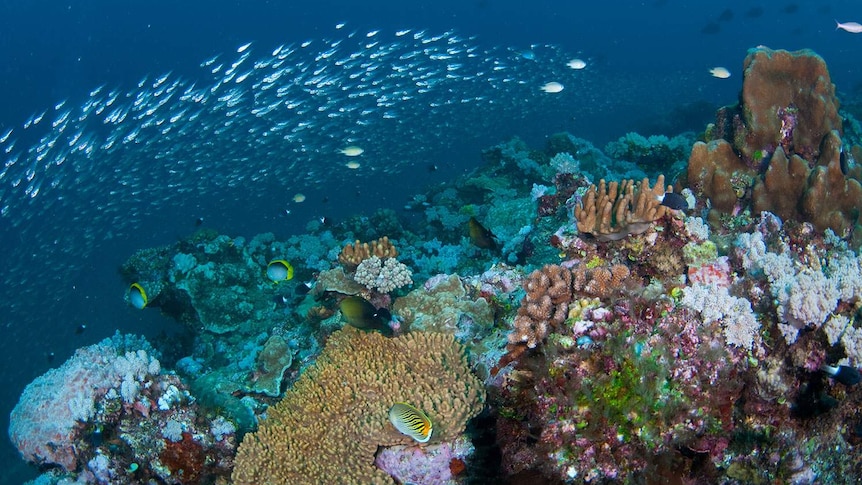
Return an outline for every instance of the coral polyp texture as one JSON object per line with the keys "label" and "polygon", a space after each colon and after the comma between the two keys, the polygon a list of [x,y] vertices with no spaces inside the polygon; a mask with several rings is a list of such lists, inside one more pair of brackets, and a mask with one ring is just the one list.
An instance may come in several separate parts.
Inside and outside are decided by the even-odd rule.
{"label": "coral polyp texture", "polygon": [[388,410],[395,402],[407,402],[422,410],[433,422],[432,444],[454,440],[463,432],[467,421],[481,411],[484,401],[484,390],[480,381],[471,374],[462,348],[450,334],[416,332],[389,339],[376,332],[366,333],[347,327],[332,334],[316,363],[309,367],[278,405],[270,408],[258,431],[246,436],[238,451],[233,479],[236,484],[317,484],[334,482],[348,484],[393,484],[393,478],[373,465],[375,453],[380,446],[414,445],[413,439],[397,432],[388,420]]}
{"label": "coral polyp texture", "polygon": [[716,223],[723,217],[738,215],[749,208],[755,212],[769,211],[784,219],[811,222],[820,231],[830,228],[840,235],[849,235],[859,224],[859,208],[862,204],[862,187],[851,171],[842,170],[842,119],[838,112],[838,103],[827,67],[822,58],[808,50],[792,52],[759,47],[751,50],[745,60],[742,92],[738,104],[720,109],[716,116],[716,123],[707,130],[708,143],[699,142],[694,145],[688,162],[687,184],[696,193],[711,203],[710,219]]}
{"label": "coral polyp texture", "polygon": [[599,240],[617,240],[633,234],[639,234],[648,230],[653,222],[665,215],[667,208],[660,204],[662,196],[667,192],[672,192],[672,187],[664,187],[664,176],[659,176],[654,187],[650,187],[648,178],[636,183],[633,179],[607,183],[602,179],[597,187],[593,184],[584,195],[581,203],[574,207],[574,213],[580,233],[593,235]]}
{"label": "coral polyp texture", "polygon": [[382,293],[389,293],[399,288],[407,286],[412,284],[412,271],[404,264],[391,257],[383,259],[375,255],[365,259],[356,267],[356,271],[354,275],[354,280],[369,289],[375,291]]}

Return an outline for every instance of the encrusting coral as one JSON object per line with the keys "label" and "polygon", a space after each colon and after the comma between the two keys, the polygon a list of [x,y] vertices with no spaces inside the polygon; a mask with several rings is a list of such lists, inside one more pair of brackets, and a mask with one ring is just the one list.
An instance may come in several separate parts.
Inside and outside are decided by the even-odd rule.
{"label": "encrusting coral", "polygon": [[376,256],[381,259],[392,258],[397,258],[398,254],[398,250],[389,239],[386,235],[370,242],[363,243],[357,240],[352,244],[348,244],[343,247],[338,257],[338,261],[349,270],[354,270],[363,261],[372,256]]}
{"label": "encrusting coral", "polygon": [[395,402],[407,402],[427,413],[434,426],[430,443],[453,440],[463,432],[467,421],[481,411],[485,397],[481,381],[471,374],[463,349],[450,334],[415,332],[394,338],[387,338],[376,332],[367,333],[347,327],[331,336],[317,362],[307,369],[279,404],[269,409],[267,418],[256,433],[247,435],[239,448],[233,478],[235,484],[318,484],[323,483],[394,484],[391,477],[373,465],[377,447],[414,443],[412,439],[397,432],[388,420],[388,410]]}
{"label": "encrusting coral", "polygon": [[574,207],[574,213],[580,233],[591,234],[599,240],[619,240],[629,235],[643,233],[658,219],[666,213],[667,208],[659,203],[666,191],[671,193],[672,187],[664,187],[664,176],[660,174],[655,185],[652,189],[647,178],[636,184],[634,180],[606,183],[603,178],[597,187],[593,184],[585,194],[581,203]]}

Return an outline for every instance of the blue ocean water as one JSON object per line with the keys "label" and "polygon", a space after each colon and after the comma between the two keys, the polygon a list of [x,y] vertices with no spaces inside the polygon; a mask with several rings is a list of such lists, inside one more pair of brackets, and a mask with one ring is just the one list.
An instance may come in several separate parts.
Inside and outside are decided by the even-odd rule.
{"label": "blue ocean water", "polygon": [[[153,336],[176,325],[153,313],[134,312],[122,299],[124,289],[117,268],[134,250],[170,243],[193,232],[197,218],[223,233],[248,236],[270,231],[281,237],[304,231],[305,223],[322,216],[336,219],[382,207],[399,208],[428,183],[441,182],[478,166],[480,150],[516,135],[535,145],[554,132],[567,131],[601,145],[630,131],[653,135],[702,130],[717,106],[734,103],[741,84],[741,63],[748,49],[758,45],[791,50],[810,48],[825,58],[841,97],[859,96],[862,38],[835,29],[835,21],[862,20],[862,10],[856,2],[763,2],[731,1],[722,3],[663,0],[635,2],[494,1],[372,2],[150,2],[129,4],[96,0],[82,4],[63,2],[4,2],[0,7],[0,107],[0,137],[12,130],[0,147],[9,175],[0,179],[2,278],[0,410],[2,428],[24,385],[80,348],[121,330]],[[282,144],[255,145],[260,119],[230,114],[230,109],[200,114],[200,124],[189,129],[207,133],[207,141],[183,132],[130,141],[122,152],[101,149],[115,132],[124,138],[147,121],[132,116],[112,124],[85,118],[87,100],[119,98],[101,117],[144,92],[147,106],[157,106],[155,91],[177,82],[177,93],[215,86],[213,66],[232,63],[251,51],[237,77],[284,45],[297,50],[284,61],[312,65],[337,41],[342,55],[386,46],[400,55],[421,51],[437,35],[457,50],[474,48],[477,53],[436,91],[412,93],[440,106],[426,113],[407,105],[393,105],[391,121],[380,121],[363,133],[355,123],[329,125],[314,109],[281,118],[292,127],[309,120],[306,150],[284,153]],[[314,151],[328,154],[351,141],[377,147],[381,155],[355,175],[315,165]],[[1,452],[3,483],[16,483],[34,475],[6,439]],[[45,160],[25,167],[43,151],[27,152],[50,141],[71,151],[92,136],[94,153],[63,164],[59,147]],[[188,167],[172,173],[158,156],[170,148]],[[326,110],[353,103],[346,92],[331,92]],[[567,87],[554,97],[540,91],[541,85],[557,80]],[[733,74],[727,80],[710,77],[708,69],[723,65]],[[585,60],[587,68],[575,72],[564,65],[571,57]],[[236,119],[220,139],[215,124]],[[302,206],[289,202],[297,191],[309,197]],[[224,87],[255,91],[233,78]],[[45,119],[30,128],[23,127],[44,111]],[[179,104],[180,93],[155,109]],[[356,86],[354,80],[335,78],[331,83]],[[273,82],[288,87],[293,73]],[[199,152],[213,142],[209,156]],[[429,174],[427,164],[441,167]],[[327,131],[350,126],[344,133]]]}

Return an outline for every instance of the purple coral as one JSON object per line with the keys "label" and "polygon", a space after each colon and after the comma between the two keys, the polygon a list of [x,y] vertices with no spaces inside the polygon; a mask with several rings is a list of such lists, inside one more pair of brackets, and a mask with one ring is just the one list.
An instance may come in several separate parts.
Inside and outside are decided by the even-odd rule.
{"label": "purple coral", "polygon": [[793,154],[793,136],[797,123],[797,117],[798,109],[795,105],[791,104],[786,108],[778,108],[777,114],[781,122],[780,135],[780,144],[786,154]]}
{"label": "purple coral", "polygon": [[428,446],[406,445],[394,446],[382,449],[375,458],[375,464],[380,468],[395,478],[401,483],[421,483],[427,485],[449,485],[458,483],[458,474],[463,471],[464,463],[474,450],[472,443],[466,438],[462,436],[451,442],[445,442]]}

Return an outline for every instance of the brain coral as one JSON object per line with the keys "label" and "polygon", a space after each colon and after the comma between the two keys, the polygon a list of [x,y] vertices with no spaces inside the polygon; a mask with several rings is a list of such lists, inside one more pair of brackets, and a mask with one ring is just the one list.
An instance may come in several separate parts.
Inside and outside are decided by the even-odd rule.
{"label": "brain coral", "polygon": [[468,420],[480,412],[485,398],[482,383],[471,374],[462,348],[450,334],[416,332],[389,339],[376,332],[366,333],[347,327],[331,336],[317,362],[306,370],[281,402],[268,410],[268,416],[256,433],[247,435],[239,448],[233,478],[235,484],[319,484],[323,483],[392,484],[394,479],[373,465],[377,447],[414,443],[412,439],[398,433],[388,421],[388,410],[393,403],[401,401],[410,403],[422,409],[435,425],[430,443],[451,440],[462,433]]}

